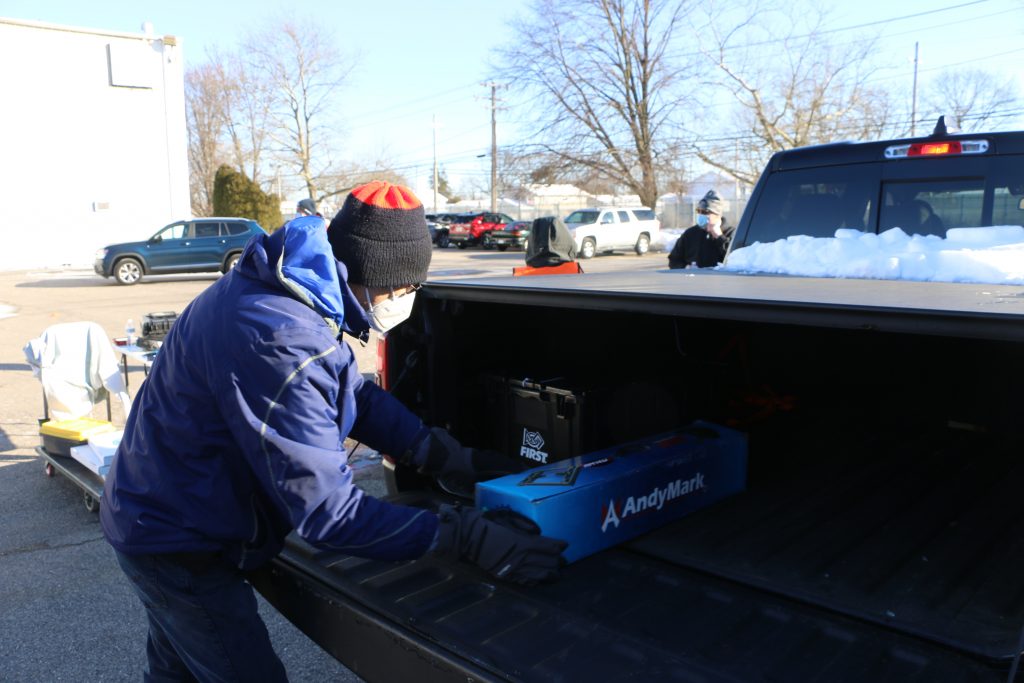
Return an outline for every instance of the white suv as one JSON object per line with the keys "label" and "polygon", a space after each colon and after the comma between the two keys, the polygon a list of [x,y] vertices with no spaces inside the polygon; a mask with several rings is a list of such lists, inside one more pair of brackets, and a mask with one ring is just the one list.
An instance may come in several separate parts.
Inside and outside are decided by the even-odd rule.
{"label": "white suv", "polygon": [[599,252],[632,249],[640,256],[648,252],[652,240],[657,238],[660,230],[660,223],[651,209],[643,208],[602,207],[582,209],[573,212],[563,220],[574,238],[578,254],[581,258],[589,259]]}

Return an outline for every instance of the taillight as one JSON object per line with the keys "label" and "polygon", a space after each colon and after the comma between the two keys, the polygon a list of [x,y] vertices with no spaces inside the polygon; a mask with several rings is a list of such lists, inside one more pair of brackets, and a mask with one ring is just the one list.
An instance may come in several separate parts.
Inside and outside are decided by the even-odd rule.
{"label": "taillight", "polygon": [[957,154],[961,154],[961,144],[958,140],[939,143],[920,143],[912,144],[908,152],[908,156],[917,156],[938,155]]}
{"label": "taillight", "polygon": [[376,383],[385,390],[389,389],[390,378],[389,376],[387,358],[387,334],[382,334],[378,336],[377,347],[375,377]]}
{"label": "taillight", "polygon": [[891,146],[885,149],[884,156],[888,159],[893,159],[913,157],[925,157],[949,155],[974,154],[986,153],[989,149],[989,144],[987,140],[952,140],[940,142],[925,142]]}

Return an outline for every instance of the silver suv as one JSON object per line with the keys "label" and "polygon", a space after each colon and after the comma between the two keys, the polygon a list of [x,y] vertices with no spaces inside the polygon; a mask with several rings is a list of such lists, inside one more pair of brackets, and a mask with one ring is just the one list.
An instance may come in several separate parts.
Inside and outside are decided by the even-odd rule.
{"label": "silver suv", "polygon": [[660,230],[660,223],[651,209],[639,207],[604,207],[581,209],[573,212],[563,220],[575,240],[577,252],[581,258],[588,259],[592,257],[598,252],[609,252],[619,250],[633,250],[638,256],[649,252],[651,241],[657,237]]}

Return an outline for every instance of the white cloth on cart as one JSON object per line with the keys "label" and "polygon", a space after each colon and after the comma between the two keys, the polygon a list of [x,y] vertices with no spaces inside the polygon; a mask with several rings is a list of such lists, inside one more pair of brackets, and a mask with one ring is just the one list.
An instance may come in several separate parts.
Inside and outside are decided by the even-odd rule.
{"label": "white cloth on cart", "polygon": [[105,400],[111,393],[119,396],[127,416],[132,404],[126,390],[116,355],[103,328],[95,322],[58,323],[47,328],[40,337],[30,340],[23,349],[34,375],[40,379],[52,418],[57,420],[78,418],[89,414],[95,405]]}

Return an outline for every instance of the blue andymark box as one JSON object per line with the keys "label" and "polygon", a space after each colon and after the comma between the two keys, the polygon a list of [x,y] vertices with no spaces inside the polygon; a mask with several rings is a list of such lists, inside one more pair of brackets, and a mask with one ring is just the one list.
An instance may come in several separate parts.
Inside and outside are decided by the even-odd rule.
{"label": "blue andymark box", "polygon": [[680,429],[481,483],[476,484],[476,506],[484,510],[510,509],[536,522],[544,535],[569,541],[564,557],[571,562],[635,537],[745,489],[747,454],[746,436],[741,432],[699,421]]}

